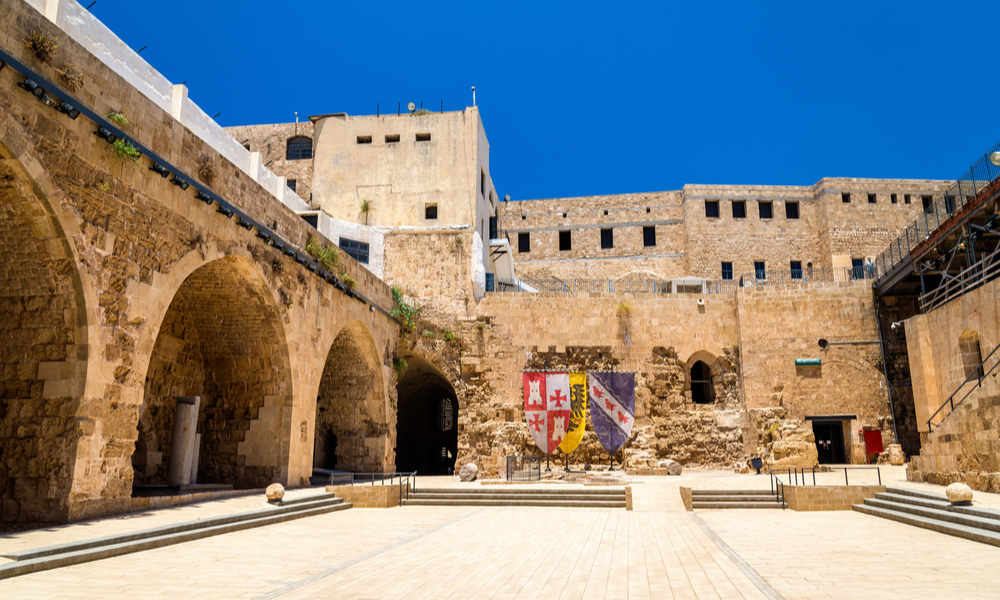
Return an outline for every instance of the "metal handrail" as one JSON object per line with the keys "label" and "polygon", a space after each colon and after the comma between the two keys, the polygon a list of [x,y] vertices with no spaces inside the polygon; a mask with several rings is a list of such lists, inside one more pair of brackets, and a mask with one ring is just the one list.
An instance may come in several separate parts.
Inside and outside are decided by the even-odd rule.
{"label": "metal handrail", "polygon": [[787,485],[799,485],[800,475],[803,486],[807,485],[806,472],[809,471],[812,475],[812,485],[817,486],[815,477],[817,469],[821,472],[831,472],[837,470],[844,470],[845,476],[845,485],[849,485],[848,470],[868,470],[875,469],[877,473],[879,485],[881,485],[881,475],[879,466],[865,466],[854,466],[832,467],[827,466],[806,468],[802,467],[792,467],[784,469],[770,470],[769,474],[773,480],[772,485],[772,493],[775,488],[775,483],[785,485],[779,478],[780,473],[788,476],[788,480]]}
{"label": "metal handrail", "polygon": [[965,269],[943,284],[919,297],[921,311],[925,314],[955,298],[1000,276],[1000,245],[995,251]]}
{"label": "metal handrail", "polygon": [[369,483],[374,486],[377,479],[383,487],[387,480],[389,481],[388,485],[392,486],[398,477],[399,481],[399,499],[401,504],[403,497],[403,488],[405,483],[406,491],[406,499],[409,499],[410,491],[415,489],[417,471],[413,472],[391,472],[387,473],[371,472],[338,472],[330,473],[329,485],[335,485],[335,479],[350,478],[350,485]]}
{"label": "metal handrail", "polygon": [[[933,432],[936,427],[940,426],[949,415],[968,398],[971,393],[981,386],[984,379],[1000,366],[1000,356],[998,356],[998,361],[987,371],[984,370],[984,365],[995,355],[1000,351],[1000,345],[997,345],[978,366],[973,373],[962,382],[950,396],[927,421],[929,432]],[[957,403],[953,400],[965,385],[975,379],[976,383]],[[942,416],[941,422],[934,424],[933,421],[938,414],[950,405],[950,410]]]}
{"label": "metal handrail", "polygon": [[867,266],[827,268],[823,267],[782,270],[765,270],[761,272],[754,271],[742,273],[738,281],[739,287],[747,287],[792,284],[827,283],[835,283],[875,279],[876,271],[873,262]]}
{"label": "metal handrail", "polygon": [[[526,292],[535,291],[543,293],[597,293],[620,294],[628,293],[639,294],[671,294],[674,280],[662,279],[627,278],[619,279],[539,279],[524,277],[517,279],[509,279],[499,278],[495,280],[495,291],[500,292]],[[679,292],[677,293],[712,295],[734,294],[738,286],[735,280],[703,280],[703,284],[687,283],[678,279],[678,285],[688,288],[701,288],[696,292]]]}
{"label": "metal handrail", "polygon": [[934,202],[912,223],[881,253],[876,257],[877,277],[881,277],[898,264],[918,245],[929,238],[931,233],[948,220],[950,216],[970,202],[978,198],[980,194],[991,188],[1000,176],[1000,168],[989,160],[989,155],[1000,150],[1000,142],[988,151],[963,175],[952,184],[940,199]]}

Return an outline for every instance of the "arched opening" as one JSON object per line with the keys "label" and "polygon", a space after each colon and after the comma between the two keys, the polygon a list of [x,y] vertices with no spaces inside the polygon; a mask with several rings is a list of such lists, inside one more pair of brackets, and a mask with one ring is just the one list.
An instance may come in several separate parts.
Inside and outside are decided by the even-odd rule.
{"label": "arched opening", "polygon": [[690,375],[692,398],[693,402],[697,404],[712,404],[715,400],[715,394],[711,369],[705,362],[699,360],[695,362],[690,371]]}
{"label": "arched opening", "polygon": [[36,197],[21,164],[5,156],[7,148],[0,148],[0,225],[0,413],[0,525],[0,529],[18,529],[38,523],[65,520],[72,484],[78,426],[75,421],[81,389],[76,383],[86,376],[77,371],[85,319],[74,283],[79,284],[76,268],[58,223]]}
{"label": "arched opening", "polygon": [[312,145],[312,139],[302,136],[288,138],[286,146],[286,160],[290,160],[311,159],[313,150]]}
{"label": "arched opening", "polygon": [[397,425],[396,469],[402,472],[416,472],[427,475],[447,475],[453,473],[457,454],[458,430],[458,402],[454,389],[441,372],[420,355],[406,355],[407,367],[401,375],[397,386],[399,407]]}
{"label": "arched opening", "polygon": [[334,341],[328,354],[317,395],[313,464],[313,469],[355,472],[383,472],[392,470],[391,436],[378,351],[370,334],[361,322],[355,321],[344,327]]}
{"label": "arched opening", "polygon": [[963,379],[967,379],[971,377],[982,377],[982,372],[981,364],[983,360],[982,355],[979,334],[973,330],[966,330],[959,338],[959,350],[963,374]]}
{"label": "arched opening", "polygon": [[290,372],[281,318],[266,284],[246,258],[228,257],[210,262],[191,273],[177,291],[161,323],[147,371],[143,401],[138,414],[138,437],[132,459],[134,475],[133,493],[143,492],[145,487],[166,485],[171,453],[175,451],[172,437],[178,396],[198,396],[197,431],[202,437],[196,451],[196,483],[229,484],[237,488],[259,488],[281,479],[282,468],[287,466],[291,395]]}

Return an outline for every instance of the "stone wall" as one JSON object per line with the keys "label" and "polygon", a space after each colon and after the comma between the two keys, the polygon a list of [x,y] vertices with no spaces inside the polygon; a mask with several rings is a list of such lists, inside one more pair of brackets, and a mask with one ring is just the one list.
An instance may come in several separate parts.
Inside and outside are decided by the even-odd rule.
{"label": "stone wall", "polygon": [[976,490],[1000,493],[1000,435],[996,426],[1000,421],[1000,395],[974,397],[967,400],[943,421],[932,433],[921,433],[922,442],[920,455],[912,457],[907,473],[907,480],[943,485],[959,482],[965,483]]}
{"label": "stone wall", "polygon": [[347,502],[352,504],[354,508],[389,508],[399,506],[400,496],[405,497],[409,490],[409,484],[393,484],[389,485],[334,485],[325,487],[327,493],[331,493]]}
{"label": "stone wall", "polygon": [[313,141],[313,123],[304,119],[304,122],[230,127],[225,129],[234,139],[251,152],[260,153],[260,161],[279,177],[284,177],[286,187],[289,181],[295,181],[294,193],[312,206],[312,182],[313,162],[312,158],[288,160],[287,143],[292,138],[303,137]]}
{"label": "stone wall", "polygon": [[862,504],[865,498],[874,498],[877,493],[883,493],[887,490],[885,486],[809,486],[787,485],[783,487],[784,497],[789,509],[797,511],[817,511],[852,510],[852,506],[856,504]]}

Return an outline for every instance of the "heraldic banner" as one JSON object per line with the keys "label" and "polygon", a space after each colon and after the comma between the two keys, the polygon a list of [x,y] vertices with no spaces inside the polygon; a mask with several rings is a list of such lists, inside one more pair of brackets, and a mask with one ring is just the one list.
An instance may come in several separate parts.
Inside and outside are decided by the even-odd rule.
{"label": "heraldic banner", "polygon": [[547,454],[553,453],[563,439],[570,422],[571,413],[569,395],[569,374],[565,372],[553,373],[525,372],[523,377],[524,399],[524,406],[530,433],[537,446]]}
{"label": "heraldic banner", "polygon": [[609,453],[614,454],[624,445],[632,429],[635,411],[635,390],[634,373],[602,372],[592,372],[588,373],[589,401],[594,428],[601,444]]}
{"label": "heraldic banner", "polygon": [[582,439],[586,425],[587,405],[587,392],[586,373],[569,373],[569,380],[571,415],[565,436],[558,448],[565,454],[572,453],[578,446]]}

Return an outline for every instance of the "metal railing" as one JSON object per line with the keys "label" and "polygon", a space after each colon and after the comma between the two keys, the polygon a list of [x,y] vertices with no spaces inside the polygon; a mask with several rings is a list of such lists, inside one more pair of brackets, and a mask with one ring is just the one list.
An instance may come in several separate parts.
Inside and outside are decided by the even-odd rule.
{"label": "metal railing", "polygon": [[793,269],[780,271],[768,270],[743,273],[737,283],[738,287],[746,287],[774,285],[820,283],[833,283],[868,280],[874,280],[876,276],[876,270],[873,263],[856,267],[816,268]]}
{"label": "metal railing", "polygon": [[925,314],[946,303],[1000,276],[1000,246],[991,253],[984,257],[934,289],[924,294],[919,297],[921,312]]}
{"label": "metal railing", "polygon": [[417,472],[394,472],[386,473],[364,472],[359,473],[343,472],[331,472],[323,470],[314,469],[314,472],[321,472],[330,476],[329,485],[359,485],[363,484],[376,485],[376,481],[381,485],[394,485],[398,479],[399,489],[399,496],[400,504],[404,497],[404,487],[405,489],[405,498],[409,499],[410,492],[415,491]]}
{"label": "metal railing", "polygon": [[[819,467],[802,468],[796,467],[783,469],[771,470],[769,473],[771,481],[771,490],[773,494],[780,485],[783,494],[783,485],[787,485],[791,486],[800,485],[804,486],[809,485],[806,474],[811,473],[812,486],[816,486],[816,473],[831,473],[835,471],[843,470],[845,478],[845,485],[850,485],[848,472],[852,470],[875,470],[878,477],[878,485],[881,485],[881,479],[880,468],[877,466],[853,466],[833,467],[824,465]],[[788,482],[782,482],[779,475],[784,475],[788,477]]]}
{"label": "metal railing", "polygon": [[1000,151],[1000,142],[988,151],[961,177],[950,186],[943,196],[926,207],[922,215],[910,225],[876,258],[877,276],[881,277],[904,259],[919,244],[929,238],[930,234],[934,231],[952,215],[989,188],[1000,175],[1000,168],[989,161],[990,153]]}
{"label": "metal railing", "polygon": [[666,294],[677,293],[714,295],[733,294],[738,286],[737,282],[732,280],[706,280],[702,283],[680,281],[649,279],[538,279],[525,277],[518,279],[496,279],[494,289],[498,292],[529,292],[534,291],[548,293],[607,293]]}
{"label": "metal railing", "polygon": [[[946,418],[972,394],[977,388],[981,387],[984,379],[1000,366],[1000,345],[997,345],[975,370],[952,394],[927,421],[929,431],[933,432],[935,428],[941,425]],[[975,383],[956,403],[955,398],[962,390],[965,386],[975,380]],[[984,369],[986,365],[995,355],[997,359],[988,370]],[[941,419],[936,423],[933,421],[948,407],[948,411],[941,415]]]}
{"label": "metal railing", "polygon": [[506,481],[540,481],[540,466],[541,456],[527,455],[529,456],[506,456]]}

